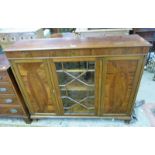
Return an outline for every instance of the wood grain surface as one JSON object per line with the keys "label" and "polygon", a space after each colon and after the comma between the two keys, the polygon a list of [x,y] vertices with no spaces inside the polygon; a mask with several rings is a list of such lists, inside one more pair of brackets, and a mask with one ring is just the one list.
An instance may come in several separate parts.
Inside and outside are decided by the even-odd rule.
{"label": "wood grain surface", "polygon": [[129,47],[136,47],[151,46],[151,44],[150,43],[145,41],[144,39],[137,35],[124,35],[120,36],[108,36],[100,38],[90,37],[85,38],[81,37],[73,38],[55,38],[45,39],[29,40],[16,42],[16,43],[5,49],[4,50],[8,52],[15,51],[24,51],[41,50],[66,49],[74,49],[97,48],[102,48]]}

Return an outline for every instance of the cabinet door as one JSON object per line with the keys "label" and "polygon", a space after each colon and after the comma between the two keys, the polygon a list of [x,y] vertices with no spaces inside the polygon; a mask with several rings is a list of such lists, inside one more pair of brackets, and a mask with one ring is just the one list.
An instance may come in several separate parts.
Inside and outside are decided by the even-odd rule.
{"label": "cabinet door", "polygon": [[53,89],[50,81],[48,69],[48,63],[45,61],[47,60],[15,60],[11,61],[13,65],[13,70],[15,74],[17,81],[18,82],[23,95],[29,109],[31,113],[50,113],[56,115],[54,114],[58,113],[57,106],[54,99],[53,90],[52,92]]}
{"label": "cabinet door", "polygon": [[117,57],[111,58],[106,58],[103,62],[103,66],[105,66],[103,70],[103,74],[102,97],[102,103],[101,101],[102,107],[102,114],[108,114],[121,115],[119,114],[126,115],[130,115],[131,110],[133,105],[135,94],[136,96],[136,90],[138,87],[138,83],[140,79],[140,75],[142,67],[143,57]]}
{"label": "cabinet door", "polygon": [[74,58],[68,59],[62,59],[61,60],[57,59],[53,59],[54,62],[51,62],[51,67],[53,72],[52,76],[56,74],[56,77],[54,77],[55,81],[56,92],[59,99],[59,103],[62,105],[63,109],[64,115],[95,115],[97,112],[97,104],[96,90],[98,86],[98,82],[96,78],[97,77],[99,68],[95,68],[97,63],[95,58],[92,59],[86,58],[84,60],[81,58]]}

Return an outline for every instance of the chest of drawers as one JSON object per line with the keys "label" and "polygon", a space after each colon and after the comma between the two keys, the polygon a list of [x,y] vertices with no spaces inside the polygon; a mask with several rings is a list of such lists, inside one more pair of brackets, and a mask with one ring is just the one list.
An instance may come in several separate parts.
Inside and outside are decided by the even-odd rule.
{"label": "chest of drawers", "polygon": [[22,96],[20,92],[14,77],[12,72],[8,61],[5,55],[4,54],[0,54],[0,117],[14,117],[23,118],[28,124],[30,121],[28,110],[27,107],[26,107]]}

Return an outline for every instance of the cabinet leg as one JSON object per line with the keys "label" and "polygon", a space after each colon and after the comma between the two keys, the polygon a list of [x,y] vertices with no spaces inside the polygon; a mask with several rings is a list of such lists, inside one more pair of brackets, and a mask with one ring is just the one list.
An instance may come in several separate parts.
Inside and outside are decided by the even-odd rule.
{"label": "cabinet leg", "polygon": [[33,119],[28,118],[24,118],[25,123],[27,124],[31,124],[32,120]]}

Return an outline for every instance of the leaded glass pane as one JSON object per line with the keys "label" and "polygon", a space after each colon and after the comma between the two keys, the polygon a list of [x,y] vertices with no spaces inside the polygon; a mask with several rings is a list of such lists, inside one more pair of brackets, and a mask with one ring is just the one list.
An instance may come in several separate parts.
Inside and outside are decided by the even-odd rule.
{"label": "leaded glass pane", "polygon": [[61,98],[63,103],[64,109],[65,114],[82,114],[94,114],[95,110],[95,96],[94,92],[95,84],[95,63],[93,62],[58,62],[60,63],[56,63],[56,68],[59,84],[59,85],[61,92]]}

